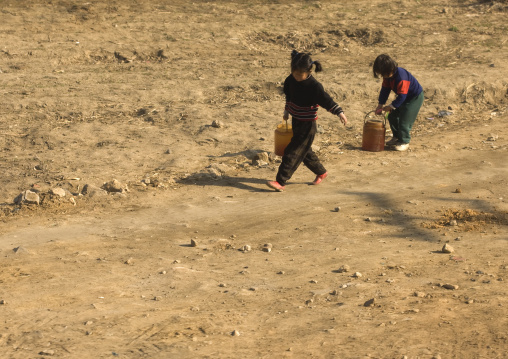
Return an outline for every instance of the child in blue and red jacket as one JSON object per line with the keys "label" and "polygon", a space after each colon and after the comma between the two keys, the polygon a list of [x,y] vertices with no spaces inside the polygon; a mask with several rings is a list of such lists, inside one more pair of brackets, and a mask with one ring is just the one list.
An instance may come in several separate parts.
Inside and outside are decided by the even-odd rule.
{"label": "child in blue and red jacket", "polygon": [[317,73],[323,70],[319,61],[313,61],[308,53],[300,53],[293,49],[291,55],[291,73],[284,82],[284,93],[286,97],[286,103],[283,117],[286,121],[291,113],[292,119],[293,138],[285,149],[275,181],[268,181],[267,185],[279,192],[283,191],[287,182],[302,162],[308,168],[317,176],[311,184],[316,185],[320,183],[327,177],[328,173],[311,147],[317,130],[316,122],[318,108],[322,107],[333,114],[338,116],[341,122],[346,126],[347,118],[342,109],[330,96],[324,89],[321,83],[312,76],[312,70],[314,66]]}
{"label": "child in blue and red jacket", "polygon": [[[381,76],[383,80],[376,110],[376,114],[381,115],[383,111],[389,112],[388,119],[393,136],[394,137],[385,144],[389,146],[393,146],[396,151],[406,151],[409,147],[411,129],[417,117],[419,111],[423,103],[424,97],[423,89],[417,80],[406,70],[398,66],[396,62],[388,55],[382,54],[375,59],[373,66],[374,78]],[[397,96],[389,105],[385,105],[392,90]]]}

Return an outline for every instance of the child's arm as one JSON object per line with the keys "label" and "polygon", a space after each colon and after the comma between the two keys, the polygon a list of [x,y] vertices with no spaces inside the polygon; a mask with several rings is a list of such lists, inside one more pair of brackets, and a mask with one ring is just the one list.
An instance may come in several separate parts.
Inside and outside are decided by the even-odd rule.
{"label": "child's arm", "polygon": [[384,110],[384,106],[386,102],[388,99],[391,89],[388,80],[384,79],[382,85],[379,95],[378,100],[378,105],[376,109],[376,114],[380,115],[383,110]]}
{"label": "child's arm", "polygon": [[320,93],[318,97],[318,101],[317,101],[320,106],[324,108],[331,113],[338,116],[342,123],[345,125],[347,124],[347,118],[344,113],[343,109],[333,100],[329,94],[324,91],[324,89],[320,83],[319,86]]}

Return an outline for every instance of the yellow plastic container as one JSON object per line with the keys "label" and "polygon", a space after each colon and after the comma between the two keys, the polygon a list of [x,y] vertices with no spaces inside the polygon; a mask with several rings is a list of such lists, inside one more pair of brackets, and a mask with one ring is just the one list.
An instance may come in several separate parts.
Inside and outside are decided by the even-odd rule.
{"label": "yellow plastic container", "polygon": [[284,151],[287,146],[290,142],[293,135],[292,127],[286,120],[285,122],[278,124],[275,130],[274,135],[274,153],[279,156],[284,156]]}

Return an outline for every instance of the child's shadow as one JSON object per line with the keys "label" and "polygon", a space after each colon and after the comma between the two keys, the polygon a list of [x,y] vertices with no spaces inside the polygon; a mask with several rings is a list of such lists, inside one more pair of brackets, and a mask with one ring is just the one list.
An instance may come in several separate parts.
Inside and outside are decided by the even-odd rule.
{"label": "child's shadow", "polygon": [[257,178],[243,177],[233,177],[224,175],[219,178],[212,180],[193,180],[189,178],[185,178],[179,181],[180,183],[188,185],[205,186],[232,187],[233,187],[254,192],[269,192],[274,191],[266,186],[266,180]]}

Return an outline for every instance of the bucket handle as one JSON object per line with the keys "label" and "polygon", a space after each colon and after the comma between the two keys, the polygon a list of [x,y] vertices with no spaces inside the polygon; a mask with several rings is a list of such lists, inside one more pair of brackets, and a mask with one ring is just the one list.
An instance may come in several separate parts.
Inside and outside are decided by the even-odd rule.
{"label": "bucket handle", "polygon": [[[364,125],[366,121],[368,116],[371,114],[376,112],[377,111],[373,110],[367,113],[366,114],[364,118]],[[383,123],[386,127],[386,121],[388,116],[386,115],[390,112],[386,112],[386,113],[383,117]]]}

